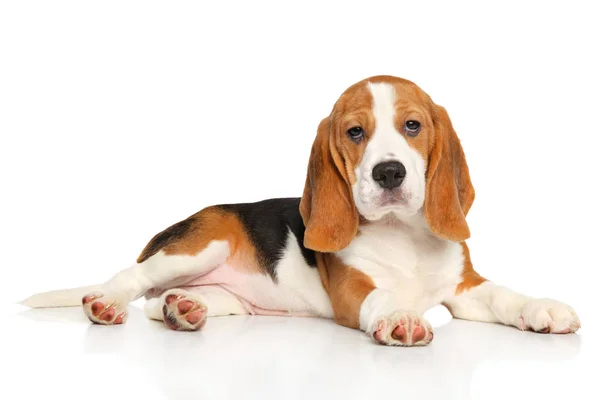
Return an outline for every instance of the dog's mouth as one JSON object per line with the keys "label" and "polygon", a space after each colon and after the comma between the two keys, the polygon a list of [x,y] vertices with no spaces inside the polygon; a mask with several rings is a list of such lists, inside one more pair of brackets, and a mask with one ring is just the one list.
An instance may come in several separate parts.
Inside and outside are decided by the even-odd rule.
{"label": "dog's mouth", "polygon": [[389,191],[386,191],[380,194],[380,196],[375,200],[376,205],[380,208],[389,208],[406,207],[411,196],[405,191],[400,188]]}

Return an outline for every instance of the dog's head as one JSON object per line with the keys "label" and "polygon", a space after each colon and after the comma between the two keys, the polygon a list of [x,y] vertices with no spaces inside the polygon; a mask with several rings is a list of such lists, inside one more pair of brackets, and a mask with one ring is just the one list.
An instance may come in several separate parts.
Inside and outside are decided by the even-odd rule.
{"label": "dog's head", "polygon": [[433,103],[429,96],[412,82],[391,76],[376,76],[354,84],[344,92],[336,102],[330,115],[321,121],[311,152],[304,191],[300,205],[300,210],[306,229],[304,243],[306,247],[322,252],[334,252],[346,247],[357,234],[359,221],[375,221],[391,217],[402,221],[422,212],[432,232],[442,238],[454,241],[463,241],[469,237],[470,232],[465,218],[474,199],[474,191],[461,145],[445,109]]}

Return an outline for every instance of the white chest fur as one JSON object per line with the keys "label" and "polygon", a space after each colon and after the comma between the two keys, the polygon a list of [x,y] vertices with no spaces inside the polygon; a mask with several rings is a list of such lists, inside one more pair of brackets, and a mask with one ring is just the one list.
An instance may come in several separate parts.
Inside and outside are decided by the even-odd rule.
{"label": "white chest fur", "polygon": [[357,236],[348,247],[337,253],[344,263],[363,272],[372,279],[377,288],[385,289],[395,296],[403,308],[410,309],[421,312],[443,301],[445,297],[451,294],[461,279],[464,257],[460,244],[443,240],[432,235],[421,216],[408,223],[392,222],[383,222],[366,225],[361,227]]}

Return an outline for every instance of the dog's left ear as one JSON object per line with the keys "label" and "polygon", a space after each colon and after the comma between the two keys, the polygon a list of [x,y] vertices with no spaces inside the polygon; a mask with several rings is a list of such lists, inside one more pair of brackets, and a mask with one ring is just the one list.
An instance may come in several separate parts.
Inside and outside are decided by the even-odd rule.
{"label": "dog's left ear", "polygon": [[358,228],[358,212],[355,206],[343,160],[336,147],[334,138],[331,129],[331,117],[321,120],[312,148],[308,166],[305,186],[300,205],[300,212],[306,228],[304,236],[304,245],[308,248],[320,252],[336,252],[347,246],[357,234]]}
{"label": "dog's left ear", "polygon": [[466,219],[467,214],[474,200],[475,193],[470,177],[468,167],[462,147],[447,112],[443,107],[434,105],[433,119],[435,128],[434,143],[430,153],[426,178],[426,199],[424,207],[424,213],[429,226],[433,233],[445,239],[458,242],[466,240],[470,237],[470,231]]}

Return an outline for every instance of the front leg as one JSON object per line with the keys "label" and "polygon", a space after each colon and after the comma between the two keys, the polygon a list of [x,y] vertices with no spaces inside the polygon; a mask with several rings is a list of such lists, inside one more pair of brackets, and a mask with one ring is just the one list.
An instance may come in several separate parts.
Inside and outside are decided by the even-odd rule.
{"label": "front leg", "polygon": [[465,259],[463,274],[463,281],[458,285],[454,294],[444,301],[444,304],[455,318],[477,321],[499,323],[514,326],[522,330],[530,330],[541,333],[558,333],[563,334],[577,331],[580,327],[580,321],[574,310],[569,306],[556,300],[541,298],[533,298],[519,294],[505,287],[499,286],[480,277],[473,269],[466,244],[463,243]]}
{"label": "front leg", "polygon": [[334,313],[334,320],[341,325],[364,331],[378,342],[385,345],[406,346],[417,346],[429,344],[433,338],[433,332],[430,324],[418,313],[414,309],[412,302],[400,299],[393,291],[377,288],[372,279],[362,272],[345,264],[337,257],[331,254],[324,255],[319,254],[319,266],[323,282],[331,300]]}
{"label": "front leg", "polygon": [[580,327],[579,319],[574,310],[569,306],[556,300],[541,298],[532,298],[517,293],[507,288],[496,285],[492,282],[486,281],[474,287],[469,288],[448,299],[444,303],[455,318],[477,321],[501,323],[517,327],[522,330],[530,330],[541,333],[569,333],[577,331]]}

